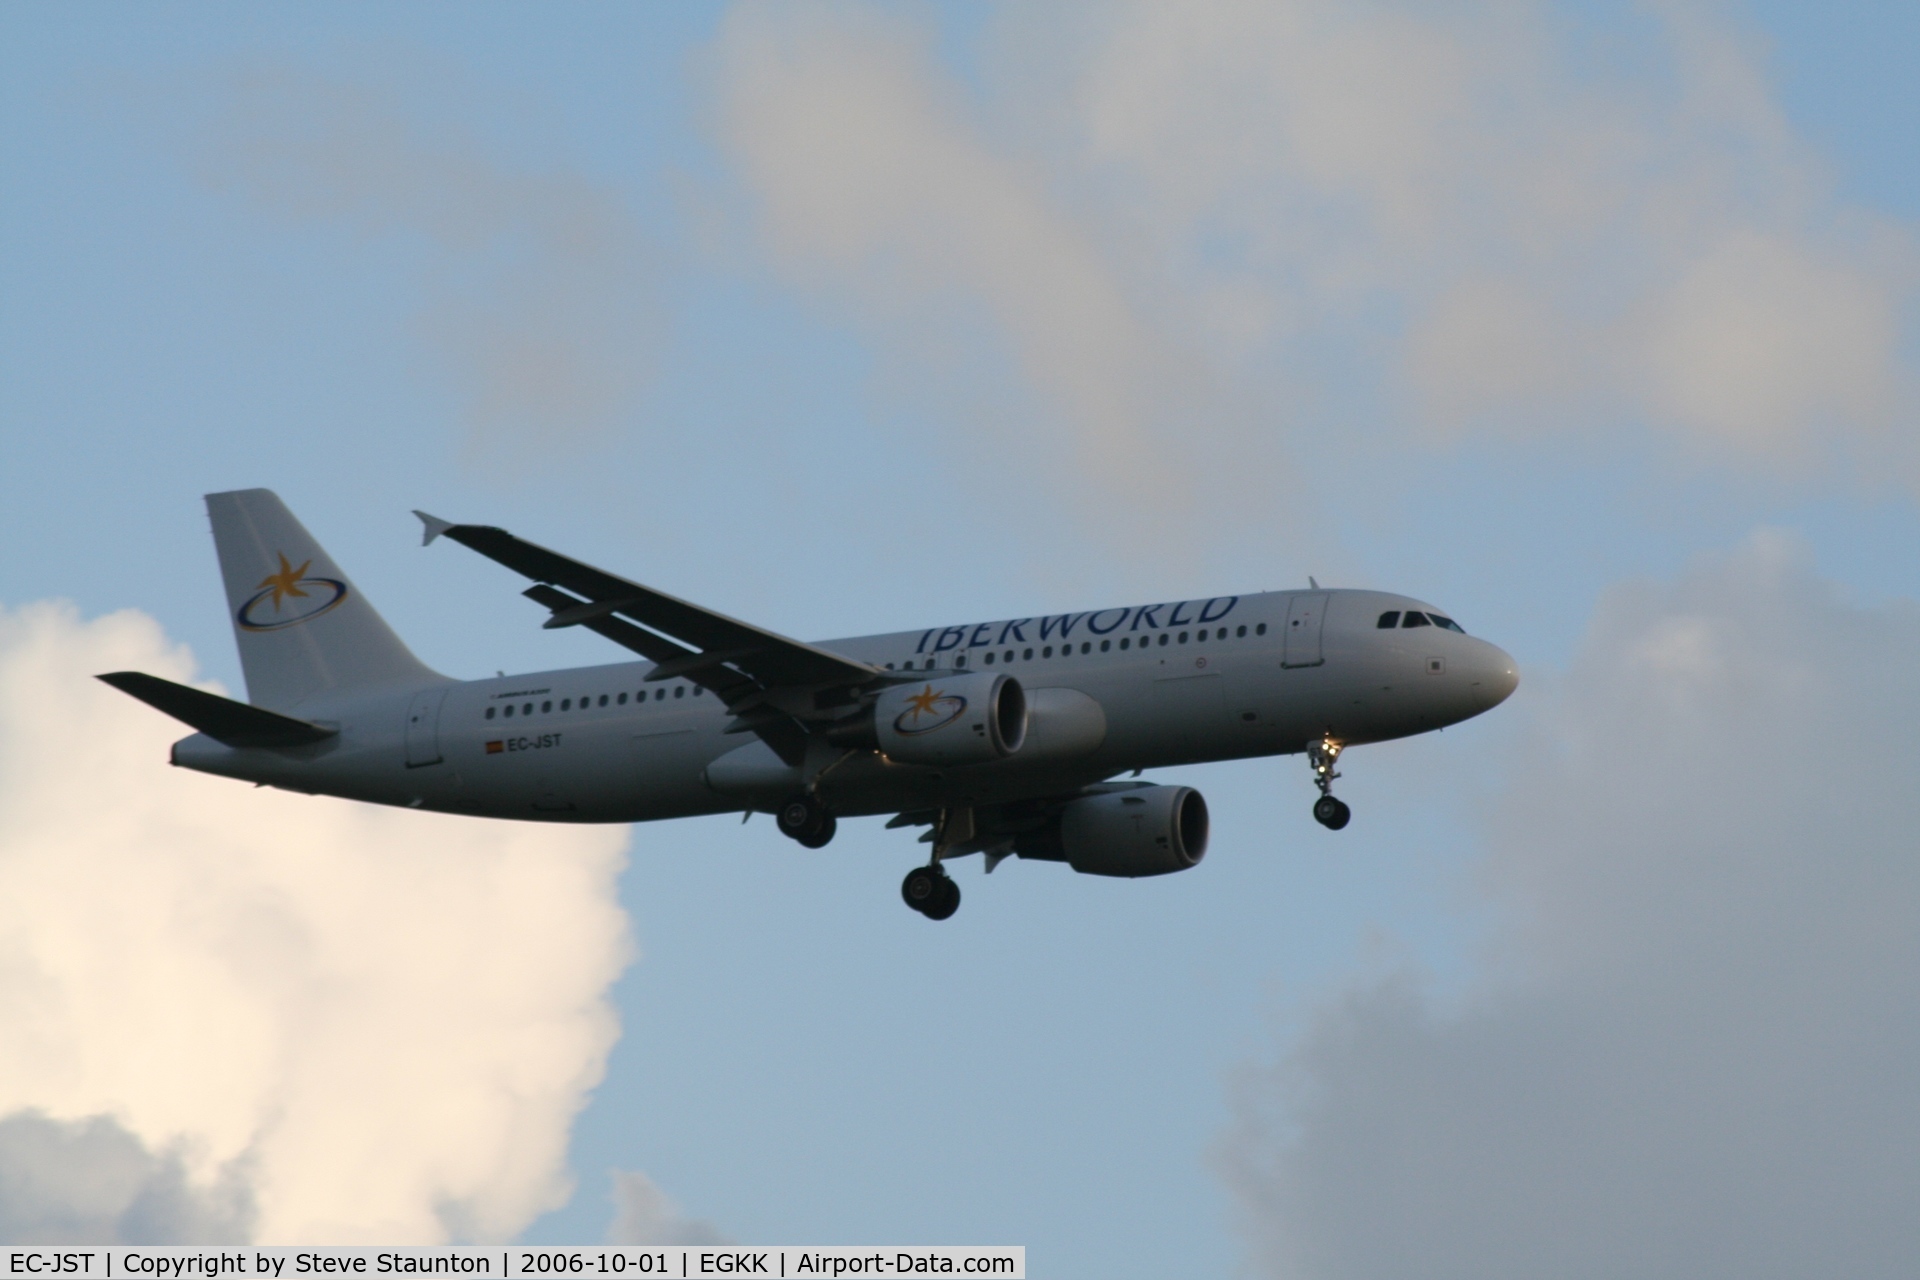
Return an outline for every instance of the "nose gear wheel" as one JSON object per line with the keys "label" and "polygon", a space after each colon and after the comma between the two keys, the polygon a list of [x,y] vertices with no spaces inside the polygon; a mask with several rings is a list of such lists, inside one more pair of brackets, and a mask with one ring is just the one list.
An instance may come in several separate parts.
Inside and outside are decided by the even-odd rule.
{"label": "nose gear wheel", "polygon": [[1322,825],[1332,830],[1339,830],[1347,825],[1351,817],[1351,810],[1345,803],[1329,794],[1318,799],[1313,806],[1313,815]]}
{"label": "nose gear wheel", "polygon": [[1331,830],[1341,830],[1351,821],[1351,808],[1330,793],[1332,781],[1341,776],[1334,768],[1344,746],[1328,735],[1307,747],[1307,755],[1320,796],[1313,806],[1313,815],[1316,821]]}

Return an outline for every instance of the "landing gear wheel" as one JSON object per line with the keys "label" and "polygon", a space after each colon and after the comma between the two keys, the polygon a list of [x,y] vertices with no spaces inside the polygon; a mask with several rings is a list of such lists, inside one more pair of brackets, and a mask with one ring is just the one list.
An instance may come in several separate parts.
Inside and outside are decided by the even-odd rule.
{"label": "landing gear wheel", "polygon": [[815,796],[801,795],[793,798],[781,806],[776,815],[776,822],[781,833],[805,845],[812,839],[818,839],[823,831],[827,834],[819,843],[807,847],[818,847],[831,839],[833,816]]}
{"label": "landing gear wheel", "polygon": [[961,899],[961,892],[959,884],[942,874],[941,895],[938,901],[925,909],[924,913],[930,919],[938,921],[948,919],[958,910]]}
{"label": "landing gear wheel", "polygon": [[924,912],[928,906],[939,900],[941,893],[939,882],[947,878],[938,868],[930,866],[916,868],[909,872],[903,881],[901,891],[904,902],[914,910]]}
{"label": "landing gear wheel", "polygon": [[1314,818],[1329,830],[1339,830],[1347,826],[1351,818],[1351,808],[1331,794],[1331,783],[1341,775],[1334,768],[1343,747],[1329,732],[1318,742],[1307,746],[1307,755],[1320,796],[1313,806]]}
{"label": "landing gear wheel", "polygon": [[945,920],[957,911],[960,901],[960,887],[937,866],[930,865],[916,868],[909,872],[903,881],[901,891],[903,899],[908,906],[934,920]]}
{"label": "landing gear wheel", "polygon": [[1351,818],[1351,811],[1348,805],[1330,794],[1323,796],[1314,803],[1313,812],[1315,819],[1330,830],[1339,830],[1347,826]]}
{"label": "landing gear wheel", "polygon": [[825,813],[823,822],[815,833],[794,837],[801,846],[811,849],[817,849],[826,846],[834,838],[837,828],[836,818],[830,813]]}

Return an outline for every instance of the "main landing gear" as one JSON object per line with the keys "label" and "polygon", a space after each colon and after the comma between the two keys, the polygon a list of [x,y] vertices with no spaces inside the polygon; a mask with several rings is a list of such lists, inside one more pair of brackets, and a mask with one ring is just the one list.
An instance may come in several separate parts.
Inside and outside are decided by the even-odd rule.
{"label": "main landing gear", "polygon": [[1331,782],[1340,776],[1334,767],[1342,749],[1342,744],[1324,736],[1320,741],[1309,746],[1307,752],[1315,783],[1322,794],[1313,807],[1313,817],[1329,830],[1339,830],[1347,826],[1352,816],[1350,807],[1331,794]]}
{"label": "main landing gear", "polygon": [[907,905],[933,920],[945,920],[956,912],[960,904],[961,892],[957,883],[950,878],[938,862],[909,871],[902,884],[902,896]]}
{"label": "main landing gear", "polygon": [[932,853],[929,864],[910,871],[902,883],[902,897],[908,906],[933,920],[947,920],[957,911],[961,900],[961,889],[945,872],[941,859],[951,850],[975,839],[974,813],[971,807],[961,806],[941,810],[936,818],[932,834]]}
{"label": "main landing gear", "polygon": [[807,848],[822,848],[833,839],[837,828],[836,818],[815,795],[806,794],[795,797],[781,806],[776,815],[776,823],[781,832]]}

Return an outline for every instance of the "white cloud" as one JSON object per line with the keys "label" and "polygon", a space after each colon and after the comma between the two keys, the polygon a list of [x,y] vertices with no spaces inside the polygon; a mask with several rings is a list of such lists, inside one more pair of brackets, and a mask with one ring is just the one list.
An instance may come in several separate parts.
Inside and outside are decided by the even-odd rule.
{"label": "white cloud", "polygon": [[1920,1177],[1920,868],[1912,855],[1919,826],[1920,610],[1909,604],[1864,609],[1819,578],[1796,542],[1765,534],[1736,554],[1700,564],[1674,582],[1625,586],[1608,596],[1557,696],[1535,698],[1535,721],[1495,814],[1482,883],[1503,914],[1481,989],[1458,1008],[1439,1010],[1408,975],[1361,987],[1326,1006],[1294,1053],[1243,1081],[1242,1123],[1224,1159],[1264,1273],[1292,1277],[1473,1276],[1893,1277],[1910,1273],[1920,1242],[1910,1194]]}
{"label": "white cloud", "polygon": [[[1027,468],[1051,464],[1070,491],[1079,472],[1091,475],[1103,494],[1154,495],[1155,504],[1128,508],[1131,519],[1157,522],[1159,510],[1187,502],[1182,473],[1165,455],[1170,442],[1154,433],[1170,415],[1199,413],[1203,396],[1193,363],[1140,317],[1128,285],[1089,230],[1052,192],[1043,168],[993,139],[932,53],[928,31],[894,14],[871,9],[741,6],[729,13],[714,62],[720,137],[755,203],[762,247],[777,271],[794,283],[819,291],[869,326],[891,359],[909,364],[924,398],[960,398],[967,408],[965,446],[978,439]],[[1027,429],[1035,412],[986,403],[975,385],[980,367],[1009,364],[1051,430],[1036,435]]]}
{"label": "white cloud", "polygon": [[686,1217],[674,1202],[649,1178],[641,1172],[616,1170],[611,1173],[612,1195],[615,1211],[607,1232],[607,1243],[652,1246],[679,1245],[715,1245],[727,1243],[726,1237],[708,1221]]}
{"label": "white cloud", "polygon": [[[931,54],[932,35],[891,10],[743,7],[732,13],[716,58],[721,138],[751,199],[771,259],[786,277],[852,306],[892,361],[923,371],[955,357],[954,332],[980,322],[1010,350],[1011,375],[1050,406],[1040,425],[1109,488],[1144,460],[1158,484],[1179,490],[1268,437],[1318,443],[1355,396],[1414,435],[1595,431],[1645,421],[1682,451],[1723,463],[1801,467],[1838,456],[1913,469],[1913,443],[1895,430],[1913,401],[1905,321],[1917,284],[1911,227],[1839,203],[1823,168],[1775,106],[1760,53],[1738,27],[1678,4],[1618,18],[1608,47],[1551,5],[1218,0],[1191,5],[1007,5],[970,81]],[[1009,373],[978,353],[960,356],[981,382]]]}
{"label": "white cloud", "polygon": [[606,997],[631,948],[614,892],[625,832],[453,819],[258,789],[167,767],[167,748],[180,726],[90,678],[97,672],[134,668],[187,680],[192,661],[133,611],[84,622],[65,606],[42,604],[0,614],[0,1026],[0,1116],[33,1109],[61,1122],[105,1117],[157,1159],[178,1162],[196,1196],[239,1182],[252,1204],[254,1236],[264,1242],[396,1242],[505,1237],[567,1196],[564,1157],[570,1121],[599,1077],[618,1027]]}
{"label": "white cloud", "polygon": [[437,124],[373,81],[324,78],[285,67],[263,67],[221,78],[198,167],[207,181],[283,218],[344,224],[366,235],[410,239],[422,246],[424,301],[418,330],[458,396],[475,442],[496,447],[606,430],[626,420],[651,378],[661,334],[654,286],[659,257],[617,191],[563,165],[515,163],[463,127]]}
{"label": "white cloud", "polygon": [[[1897,312],[1916,284],[1910,231],[1835,204],[1824,171],[1774,107],[1757,53],[1738,31],[1679,5],[1658,9],[1643,25],[1636,68],[1611,67],[1568,33],[1565,17],[1547,5],[1345,5],[1313,0],[1267,5],[1228,0],[1199,10],[1135,5],[1095,40],[1077,87],[1085,157],[1130,197],[1118,216],[1146,229],[1182,274],[1231,274],[1260,283],[1281,342],[1375,306],[1404,316],[1402,370],[1429,429],[1556,430],[1627,414],[1742,456],[1810,455],[1826,429],[1879,433],[1908,389]],[[1203,247],[1224,240],[1244,247],[1209,258]]]}
{"label": "white cloud", "polygon": [[1644,336],[1652,380],[1649,403],[1675,420],[1764,449],[1779,450],[1835,420],[1876,426],[1888,422],[1894,408],[1900,283],[1869,275],[1870,263],[1809,248],[1782,237],[1747,232],[1730,235],[1689,262],[1656,303],[1657,311]]}
{"label": "white cloud", "polygon": [[242,1179],[231,1174],[212,1187],[194,1187],[177,1152],[153,1153],[109,1116],[63,1124],[29,1109],[0,1119],[0,1241],[11,1243],[222,1243],[246,1238],[251,1232],[252,1205]]}

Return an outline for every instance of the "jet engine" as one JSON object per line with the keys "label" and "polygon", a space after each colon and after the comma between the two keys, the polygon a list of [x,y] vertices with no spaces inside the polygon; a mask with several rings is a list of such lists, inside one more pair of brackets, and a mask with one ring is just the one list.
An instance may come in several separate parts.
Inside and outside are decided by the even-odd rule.
{"label": "jet engine", "polygon": [[1015,852],[1022,857],[1068,862],[1077,872],[1120,877],[1141,877],[1183,871],[1201,862],[1209,837],[1209,817],[1203,796],[1191,787],[1148,784],[1086,796],[1067,803],[1054,825],[1016,837]]}
{"label": "jet engine", "polygon": [[1018,752],[1027,732],[1027,702],[1019,681],[1005,674],[986,672],[930,674],[924,679],[887,688],[876,700],[870,712],[853,725],[836,727],[828,739],[849,745],[873,745],[895,762],[921,765],[958,766],[991,763]]}

